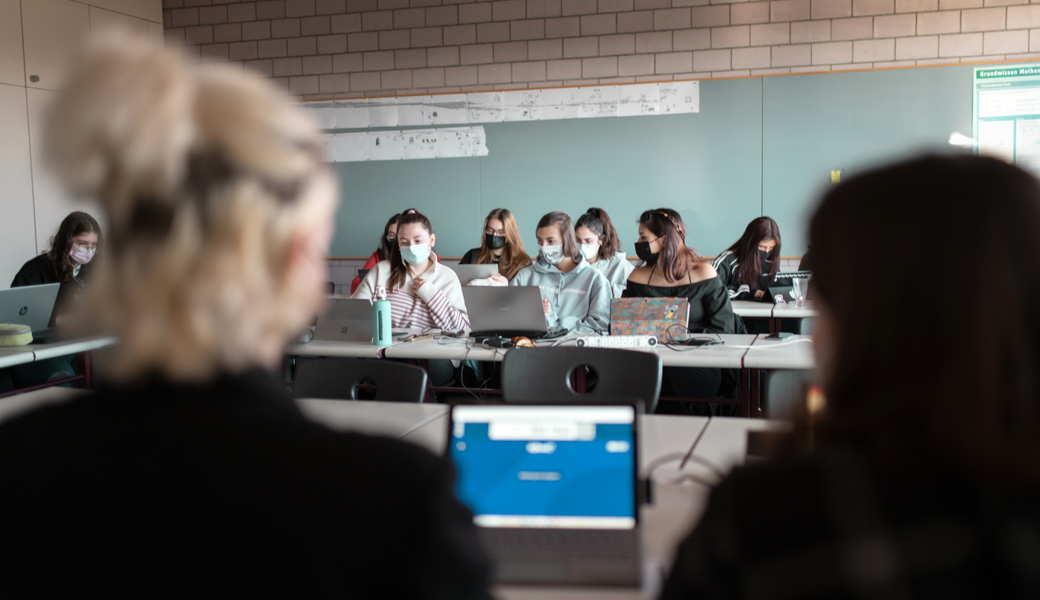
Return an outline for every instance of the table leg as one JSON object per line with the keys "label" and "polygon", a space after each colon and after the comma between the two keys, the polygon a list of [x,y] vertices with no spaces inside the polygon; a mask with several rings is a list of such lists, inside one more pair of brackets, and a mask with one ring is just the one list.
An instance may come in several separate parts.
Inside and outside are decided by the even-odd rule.
{"label": "table leg", "polygon": [[750,405],[750,418],[762,418],[761,399],[762,394],[761,377],[761,370],[757,369],[750,369],[751,384]]}
{"label": "table leg", "polygon": [[425,359],[420,359],[415,362],[427,373],[426,388],[423,401],[425,403],[431,403],[433,393],[432,388],[432,382],[430,377],[429,360]]}

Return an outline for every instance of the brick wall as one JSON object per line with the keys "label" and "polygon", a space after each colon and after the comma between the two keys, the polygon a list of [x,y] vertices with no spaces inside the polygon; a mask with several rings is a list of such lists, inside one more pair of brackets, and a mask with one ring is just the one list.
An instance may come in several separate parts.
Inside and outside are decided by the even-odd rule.
{"label": "brick wall", "polygon": [[261,71],[301,98],[351,97],[708,78],[1040,58],[1040,5],[1023,0],[788,0],[731,2],[712,0],[312,0],[163,0],[166,44],[184,46],[206,61],[228,61]]}

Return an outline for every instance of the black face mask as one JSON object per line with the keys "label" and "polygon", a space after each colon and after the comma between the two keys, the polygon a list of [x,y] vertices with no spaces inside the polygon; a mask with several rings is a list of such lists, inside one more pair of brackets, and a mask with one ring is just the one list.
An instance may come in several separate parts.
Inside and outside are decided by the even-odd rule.
{"label": "black face mask", "polygon": [[659,253],[652,253],[650,249],[650,242],[636,242],[635,247],[636,253],[639,259],[649,265],[655,265],[659,257]]}
{"label": "black face mask", "polygon": [[503,236],[494,235],[489,233],[485,233],[485,242],[488,248],[495,250],[500,249],[504,247],[506,242],[505,237]]}

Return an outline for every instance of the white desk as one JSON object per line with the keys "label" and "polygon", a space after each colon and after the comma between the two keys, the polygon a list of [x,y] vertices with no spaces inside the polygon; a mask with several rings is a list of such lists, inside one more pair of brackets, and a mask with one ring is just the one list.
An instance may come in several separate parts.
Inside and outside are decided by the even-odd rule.
{"label": "white desk", "polygon": [[[662,345],[652,348],[634,348],[633,350],[657,353],[665,366],[676,367],[742,368],[741,360],[747,349],[757,338],[753,335],[722,334],[723,345],[683,348],[679,350],[673,350]],[[502,361],[509,351],[526,351],[527,349],[491,349],[472,345],[466,339],[452,340],[438,340],[428,338],[423,340],[396,344],[386,349],[384,356],[392,359]],[[574,347],[576,342],[572,337],[559,344],[565,347]],[[552,342],[546,342],[538,345],[547,347]]]}
{"label": "white desk", "polygon": [[0,369],[52,358],[96,350],[117,343],[116,338],[109,336],[93,336],[89,337],[51,343],[9,347],[0,347]]}
{"label": "white desk", "polygon": [[296,402],[305,416],[336,431],[352,431],[373,435],[380,435],[404,440],[422,446],[431,451],[439,454],[443,452],[446,439],[448,405],[364,401],[353,401],[318,399],[300,399]]}
{"label": "white desk", "polygon": [[354,342],[322,341],[312,341],[302,344],[294,344],[285,350],[285,356],[313,356],[336,357],[377,358],[381,358],[381,352],[384,348],[377,347],[370,343]]}
{"label": "white desk", "polygon": [[732,301],[731,304],[735,313],[743,318],[772,318],[773,307],[772,303],[743,300],[745,301]]}
{"label": "white desk", "polygon": [[813,307],[811,302],[807,302],[805,306],[799,307],[792,303],[775,305],[772,310],[772,319],[791,319],[812,318],[817,316],[816,310]]}
{"label": "white desk", "polygon": [[744,367],[751,369],[776,369],[811,370],[815,368],[812,337],[808,336],[794,336],[785,340],[766,339],[766,336],[758,336],[743,358]]}

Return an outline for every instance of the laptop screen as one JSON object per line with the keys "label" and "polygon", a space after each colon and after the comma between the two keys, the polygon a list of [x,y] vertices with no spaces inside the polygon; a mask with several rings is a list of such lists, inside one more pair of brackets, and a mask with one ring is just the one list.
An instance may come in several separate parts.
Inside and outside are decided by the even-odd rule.
{"label": "laptop screen", "polygon": [[457,406],[453,409],[449,451],[458,471],[456,494],[475,514],[475,524],[485,527],[631,529],[636,526],[636,494],[635,409],[631,406]]}

